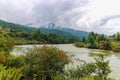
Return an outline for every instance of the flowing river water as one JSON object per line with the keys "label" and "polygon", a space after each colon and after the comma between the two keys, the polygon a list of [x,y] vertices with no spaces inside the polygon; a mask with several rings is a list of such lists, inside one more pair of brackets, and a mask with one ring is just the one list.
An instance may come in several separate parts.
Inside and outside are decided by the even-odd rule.
{"label": "flowing river water", "polygon": [[[94,57],[93,56],[94,54],[98,54],[101,53],[106,54],[107,58],[106,56],[106,60],[107,60],[111,61],[109,62],[110,68],[112,71],[109,76],[116,79],[116,80],[120,80],[120,52],[116,53],[118,52],[115,52],[103,50],[94,49],[80,48],[75,47],[73,44],[55,44],[57,45],[50,44],[52,45],[48,45],[46,46],[51,46],[56,47],[64,51],[65,51],[68,56],[72,56],[72,59],[75,65],[77,64],[77,59],[81,60],[82,61],[90,62],[94,61]],[[42,45],[17,45],[19,46],[14,46],[13,51],[11,53],[15,55],[19,55],[24,54],[30,49],[34,47],[34,46],[39,47],[44,46]]]}

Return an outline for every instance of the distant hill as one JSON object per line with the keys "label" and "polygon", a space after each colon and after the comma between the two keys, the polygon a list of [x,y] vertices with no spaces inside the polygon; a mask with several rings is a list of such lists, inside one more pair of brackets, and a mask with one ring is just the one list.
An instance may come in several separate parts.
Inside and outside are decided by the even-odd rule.
{"label": "distant hill", "polygon": [[74,35],[79,38],[86,37],[88,37],[89,33],[84,31],[76,30],[68,28],[63,28],[62,31],[68,32]]}
{"label": "distant hill", "polygon": [[81,39],[83,37],[88,37],[89,33],[84,31],[76,30],[68,28],[64,28],[64,27],[57,26],[53,23],[49,23],[51,24],[47,24],[43,26],[40,27],[42,28],[40,28],[43,33],[52,33],[57,34],[61,36],[69,37]]}
{"label": "distant hill", "polygon": [[27,27],[23,25],[12,23],[1,20],[0,21],[0,27],[2,28],[6,28],[12,30],[18,31],[22,31],[27,32],[25,31],[29,32],[35,30],[35,28],[29,27]]}
{"label": "distant hill", "polygon": [[[57,26],[53,23],[49,23],[51,24],[47,24],[43,26],[42,26],[39,28],[38,29],[40,29],[42,33],[48,34],[51,33],[56,34],[62,37],[72,38],[77,39],[79,39],[83,37],[87,37],[89,33],[88,32],[76,30],[68,28],[64,28],[64,27]],[[37,29],[37,28],[27,26],[13,23],[4,21],[2,20],[0,20],[0,26],[1,28],[5,28],[15,31],[19,31],[28,32],[35,31],[33,30]]]}
{"label": "distant hill", "polygon": [[45,28],[47,29],[43,28],[40,28],[41,32],[47,34],[51,33],[56,34],[63,37],[72,38],[76,39],[79,38],[74,35],[68,32],[62,31],[63,30],[53,29],[49,29]]}

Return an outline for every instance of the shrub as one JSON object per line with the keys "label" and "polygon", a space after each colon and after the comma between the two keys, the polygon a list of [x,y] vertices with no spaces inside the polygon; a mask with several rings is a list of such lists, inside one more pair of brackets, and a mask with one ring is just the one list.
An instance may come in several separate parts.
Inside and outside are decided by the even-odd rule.
{"label": "shrub", "polygon": [[31,50],[27,53],[26,52],[25,63],[26,65],[24,66],[23,73],[26,79],[31,80],[31,79],[34,80],[32,79],[39,80],[51,80],[54,78],[52,77],[59,73],[62,73],[63,71],[63,69],[64,65],[68,63],[68,59],[64,52],[58,49],[57,48],[44,46],[45,47],[39,48],[35,48]]}
{"label": "shrub", "polygon": [[120,43],[118,42],[112,42],[112,50],[115,52],[120,52]]}
{"label": "shrub", "polygon": [[20,55],[22,56],[16,56],[10,55],[7,59],[6,66],[8,67],[12,67],[19,68],[24,66],[24,56]]}
{"label": "shrub", "polygon": [[97,76],[101,78],[103,80],[107,80],[108,75],[111,71],[109,65],[109,61],[106,61],[104,60],[105,58],[103,54],[98,54],[97,56],[99,57],[94,59],[97,61],[95,62],[96,68],[96,72]]}
{"label": "shrub", "polygon": [[74,45],[78,47],[85,47],[85,43],[83,42],[76,42]]}
{"label": "shrub", "polygon": [[0,52],[0,63],[4,65],[6,64],[6,59],[5,54],[2,50],[2,52]]}
{"label": "shrub", "polygon": [[110,41],[100,41],[99,43],[99,47],[100,49],[111,50],[112,49]]}
{"label": "shrub", "polygon": [[98,49],[98,42],[94,41],[93,43],[88,43],[87,48]]}
{"label": "shrub", "polygon": [[12,40],[11,39],[8,35],[8,33],[3,30],[0,30],[0,52],[4,51],[6,57],[9,56],[10,51],[12,50],[13,46],[14,45]]}
{"label": "shrub", "polygon": [[111,71],[109,65],[109,61],[105,61],[105,58],[103,54],[97,54],[97,58],[95,58],[95,62],[90,63],[86,63],[82,65],[80,65],[76,67],[70,68],[69,70],[69,68],[64,71],[65,79],[68,80],[113,80],[109,78],[108,79],[108,75]]}
{"label": "shrub", "polygon": [[21,72],[22,68],[17,69],[15,68],[10,68],[6,69],[6,67],[2,65],[0,65],[0,71],[1,69],[0,74],[0,80],[20,80],[21,76],[22,78],[22,73]]}
{"label": "shrub", "polygon": [[95,72],[96,68],[95,64],[93,63],[85,63],[85,64],[77,66],[78,67],[73,67],[69,69],[68,68],[66,72],[65,70],[65,76],[67,80],[71,79],[72,80],[81,80],[81,78],[88,76],[89,76],[93,73]]}

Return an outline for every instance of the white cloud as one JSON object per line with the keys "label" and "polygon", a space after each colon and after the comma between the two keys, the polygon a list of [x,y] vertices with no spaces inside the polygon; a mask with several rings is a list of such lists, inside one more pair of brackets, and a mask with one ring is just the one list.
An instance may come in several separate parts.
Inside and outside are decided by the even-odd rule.
{"label": "white cloud", "polygon": [[5,21],[15,22],[21,24],[31,24],[34,26],[39,26],[43,25],[47,23],[53,22],[62,26],[69,27],[82,30],[89,31],[94,31],[99,33],[112,34],[118,31],[120,31],[119,25],[120,15],[120,0],[73,0],[75,1],[71,0],[0,0],[0,19],[7,20]]}
{"label": "white cloud", "polygon": [[101,31],[102,29],[104,33],[109,34],[107,33],[111,34],[116,32],[120,32],[120,18],[114,18],[116,19],[112,19],[107,22],[107,25],[106,23],[103,27],[102,25]]}
{"label": "white cloud", "polygon": [[80,18],[83,13],[83,11],[81,11],[81,7],[85,6],[88,2],[88,0],[75,0],[77,1],[69,0],[49,0],[51,1],[47,0],[19,0],[21,1],[15,0],[0,0],[0,19],[2,19],[8,21],[14,22],[22,24],[27,24],[31,23],[35,26],[39,26],[50,22],[56,22],[54,23],[59,24],[63,26],[69,26],[73,27],[77,24],[74,23],[76,22],[78,18]]}
{"label": "white cloud", "polygon": [[79,27],[80,26],[85,26],[84,30],[89,31],[93,31],[101,33],[110,34],[117,33],[115,32],[120,31],[120,27],[119,29],[120,24],[118,24],[120,21],[118,23],[118,19],[115,18],[119,18],[120,20],[120,8],[119,10],[120,5],[118,4],[120,4],[120,0],[90,0],[91,3],[88,3],[90,4],[83,9],[88,13],[86,14],[81,18],[79,19],[77,23]]}

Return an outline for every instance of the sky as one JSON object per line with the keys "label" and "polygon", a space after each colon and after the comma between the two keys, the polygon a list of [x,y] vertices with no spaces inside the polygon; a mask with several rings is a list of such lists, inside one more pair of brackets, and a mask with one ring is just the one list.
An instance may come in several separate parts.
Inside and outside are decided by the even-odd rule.
{"label": "sky", "polygon": [[29,25],[35,27],[39,27],[49,23],[54,23],[59,26],[71,28],[79,30],[88,31],[88,32],[93,31],[98,33],[102,33],[110,35],[120,31],[120,0],[0,0],[0,19],[10,22],[16,23],[24,25]]}

